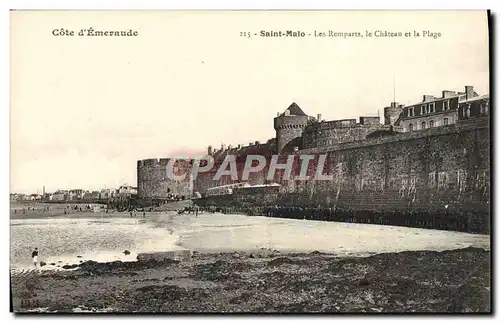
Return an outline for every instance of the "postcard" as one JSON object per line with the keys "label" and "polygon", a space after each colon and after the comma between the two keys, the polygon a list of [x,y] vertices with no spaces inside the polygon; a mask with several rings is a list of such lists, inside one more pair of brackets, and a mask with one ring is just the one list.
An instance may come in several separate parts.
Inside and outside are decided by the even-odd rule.
{"label": "postcard", "polygon": [[359,313],[370,314],[413,313],[491,313],[490,192],[490,15],[489,11],[173,11],[61,11],[13,10],[10,14],[10,118],[10,258],[11,306],[14,313]]}

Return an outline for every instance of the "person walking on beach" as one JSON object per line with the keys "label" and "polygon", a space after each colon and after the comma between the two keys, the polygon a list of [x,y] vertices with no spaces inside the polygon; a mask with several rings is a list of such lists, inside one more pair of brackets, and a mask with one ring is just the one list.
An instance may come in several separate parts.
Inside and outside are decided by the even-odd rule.
{"label": "person walking on beach", "polygon": [[143,218],[145,218],[145,214],[146,216],[145,211],[145,210],[143,210]]}
{"label": "person walking on beach", "polygon": [[32,253],[32,258],[35,268],[37,268],[38,258],[38,250],[36,247],[35,249]]}

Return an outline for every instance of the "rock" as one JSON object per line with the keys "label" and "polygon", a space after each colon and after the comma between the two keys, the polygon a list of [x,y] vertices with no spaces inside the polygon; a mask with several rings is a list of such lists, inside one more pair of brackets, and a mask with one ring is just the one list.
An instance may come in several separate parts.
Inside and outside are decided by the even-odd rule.
{"label": "rock", "polygon": [[362,278],[359,282],[360,287],[361,286],[365,286],[370,285],[370,281],[365,277],[366,278]]}
{"label": "rock", "polygon": [[294,260],[291,259],[287,257],[279,257],[277,258],[272,260],[268,262],[267,266],[279,266],[285,264],[293,264],[295,263]]}
{"label": "rock", "polygon": [[55,266],[57,264],[55,263],[50,263],[50,265]]}
{"label": "rock", "polygon": [[82,256],[78,255],[77,258],[82,258]]}
{"label": "rock", "polygon": [[93,268],[99,264],[99,263],[95,261],[89,260],[90,261],[86,261],[80,264],[80,268],[85,269],[89,269]]}
{"label": "rock", "polygon": [[148,262],[152,261],[155,262],[172,263],[176,263],[180,260],[184,259],[188,259],[192,256],[189,250],[183,250],[181,251],[159,252],[146,253],[142,253],[137,256],[137,260],[140,262]]}
{"label": "rock", "polygon": [[42,267],[48,264],[44,263],[46,262],[41,261],[40,263],[40,267]]}
{"label": "rock", "polygon": [[130,253],[130,251],[126,250],[123,252],[125,255],[129,255]]}
{"label": "rock", "polygon": [[252,252],[249,256],[249,258],[255,258],[255,256]]}
{"label": "rock", "polygon": [[68,264],[61,267],[64,269],[72,269],[78,267],[78,265],[76,264],[68,265]]}

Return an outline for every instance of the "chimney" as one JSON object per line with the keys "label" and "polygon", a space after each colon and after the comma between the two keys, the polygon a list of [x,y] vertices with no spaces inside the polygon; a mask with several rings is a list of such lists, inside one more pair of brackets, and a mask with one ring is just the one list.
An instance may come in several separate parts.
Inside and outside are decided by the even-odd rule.
{"label": "chimney", "polygon": [[465,86],[466,101],[467,100],[471,98],[474,97],[474,87],[472,86]]}
{"label": "chimney", "polygon": [[261,143],[259,141],[255,141],[255,145],[259,146],[258,145]]}
{"label": "chimney", "polygon": [[241,148],[241,144],[238,144],[237,147],[239,150]]}
{"label": "chimney", "polygon": [[430,95],[423,95],[423,102],[426,102],[431,101],[435,99],[434,96]]}
{"label": "chimney", "polygon": [[320,122],[321,121],[321,117],[322,115],[321,114],[317,114],[317,121]]}
{"label": "chimney", "polygon": [[219,150],[224,151],[225,150],[225,146],[222,142],[221,147],[221,149]]}
{"label": "chimney", "polygon": [[277,112],[277,117],[281,116],[280,115],[280,112]]}
{"label": "chimney", "polygon": [[212,155],[213,151],[212,147],[210,144],[207,149],[207,153],[209,156]]}
{"label": "chimney", "polygon": [[447,98],[452,97],[456,95],[456,92],[447,90],[443,90],[442,93],[442,98]]}
{"label": "chimney", "polygon": [[399,103],[397,102],[391,102],[390,108],[391,107],[392,108],[399,107]]}

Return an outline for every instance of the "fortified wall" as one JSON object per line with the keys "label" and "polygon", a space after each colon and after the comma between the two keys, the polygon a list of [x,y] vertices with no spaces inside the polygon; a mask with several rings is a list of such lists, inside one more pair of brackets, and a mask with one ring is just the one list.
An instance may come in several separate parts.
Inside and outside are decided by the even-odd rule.
{"label": "fortified wall", "polygon": [[444,127],[439,127],[417,132],[404,133],[356,142],[343,143],[326,148],[314,148],[300,151],[307,154],[328,154],[328,172],[334,176],[333,182],[318,182],[308,181],[300,182],[295,191],[294,203],[329,206],[338,206],[350,209],[377,209],[389,211],[415,209],[413,210],[454,209],[487,212],[489,208],[489,171],[490,163],[489,118],[485,117]]}
{"label": "fortified wall", "polygon": [[339,120],[324,122],[319,122],[313,123],[307,127],[303,134],[302,141],[303,142],[302,149],[308,149],[322,147],[330,147],[337,144],[347,142],[365,140],[368,134],[378,131],[391,131],[391,126],[389,125],[385,126],[380,124],[380,120],[379,117],[361,117],[358,124],[355,119]]}
{"label": "fortified wall", "polygon": [[[435,211],[489,213],[490,183],[490,149],[489,116],[483,105],[467,104],[467,113],[461,111],[457,123],[413,132],[403,132],[397,121],[401,119],[403,106],[395,103],[384,109],[385,123],[381,124],[379,117],[360,117],[359,122],[353,119],[322,122],[319,114],[317,118],[308,117],[295,103],[274,119],[276,138],[263,143],[256,142],[246,146],[224,147],[216,151],[209,147],[207,153],[215,159],[215,165],[211,171],[199,174],[195,181],[190,181],[188,175],[183,182],[169,181],[166,176],[166,165],[169,159],[152,159],[137,161],[139,199],[167,198],[170,193],[191,196],[196,191],[203,196],[208,188],[240,182],[247,155],[262,155],[266,160],[266,167],[258,173],[251,173],[248,181],[252,185],[276,182],[281,185],[279,194],[272,197],[258,189],[245,190],[245,194],[235,193],[231,198],[231,203],[252,204],[256,206],[269,206],[269,200],[283,206],[329,207],[349,211]],[[294,180],[300,173],[302,154],[317,155],[309,164],[308,175],[315,176],[319,155],[327,154],[325,173],[333,175],[333,181]],[[291,181],[283,178],[284,171],[279,170],[271,180],[267,179],[270,157],[275,154],[280,154],[279,163],[285,163],[289,155],[295,155]],[[236,161],[238,179],[225,175],[214,181],[215,175],[227,155],[233,155]],[[192,162],[184,161],[175,165],[179,174],[192,169]],[[210,204],[217,203],[215,198],[211,198]],[[199,202],[208,202],[207,198]]]}
{"label": "fortified wall", "polygon": [[172,170],[175,175],[180,175],[187,173],[184,180],[169,180],[167,176],[167,165],[170,160],[169,158],[162,158],[158,159],[147,159],[137,161],[138,194],[138,198],[144,200],[165,200],[177,196],[191,197],[192,193],[192,183],[189,174],[192,168],[192,162],[185,160],[175,160]]}

